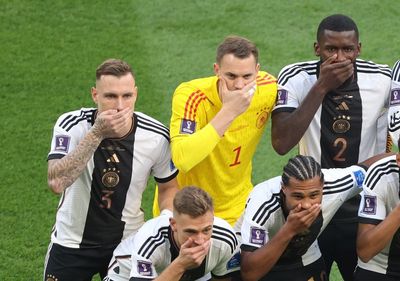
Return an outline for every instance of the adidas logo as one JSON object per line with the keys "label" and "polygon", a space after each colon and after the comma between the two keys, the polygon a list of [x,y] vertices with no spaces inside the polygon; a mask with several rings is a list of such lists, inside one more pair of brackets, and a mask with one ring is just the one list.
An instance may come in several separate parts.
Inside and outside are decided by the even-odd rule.
{"label": "adidas logo", "polygon": [[349,110],[349,108],[347,104],[343,101],[344,102],[342,102],[335,108],[338,110],[345,110],[345,111]]}
{"label": "adidas logo", "polygon": [[118,163],[120,162],[116,154],[114,153],[111,157],[107,159],[107,162],[110,163],[110,162],[113,163]]}

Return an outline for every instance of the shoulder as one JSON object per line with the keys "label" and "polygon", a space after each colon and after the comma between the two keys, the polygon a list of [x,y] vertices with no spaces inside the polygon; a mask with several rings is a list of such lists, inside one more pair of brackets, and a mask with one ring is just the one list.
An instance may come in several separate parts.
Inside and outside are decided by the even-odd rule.
{"label": "shoulder", "polygon": [[212,236],[213,242],[217,242],[214,245],[218,247],[222,246],[227,247],[230,251],[230,253],[233,253],[238,245],[238,241],[233,229],[228,222],[218,217],[214,217],[214,220]]}
{"label": "shoulder", "polygon": [[245,214],[249,219],[261,225],[265,224],[268,219],[275,211],[279,210],[281,206],[280,201],[281,180],[280,176],[276,177],[256,185],[250,194],[247,204]]}
{"label": "shoulder", "polygon": [[212,88],[210,87],[215,87],[218,79],[216,76],[211,76],[209,77],[199,78],[188,81],[182,83],[176,88],[175,93],[176,95],[177,93],[189,95],[197,91],[207,92]]}
{"label": "shoulder", "polygon": [[149,133],[154,134],[157,136],[164,138],[169,142],[169,130],[167,127],[157,120],[143,113],[139,112],[135,112],[135,116],[137,120],[137,124],[138,128],[142,129],[148,132]]}
{"label": "shoulder", "polygon": [[259,71],[257,75],[256,80],[257,86],[269,85],[270,84],[275,84],[277,83],[277,79],[272,75],[267,72],[263,71]]}
{"label": "shoulder", "polygon": [[398,60],[395,64],[392,71],[392,80],[398,82],[400,82],[400,60]]}
{"label": "shoulder", "polygon": [[79,110],[72,111],[62,114],[58,119],[56,125],[57,126],[68,132],[69,131],[73,128],[79,124],[83,123],[86,124],[92,124],[94,120],[95,114],[97,110],[96,108],[82,108]]}
{"label": "shoulder", "polygon": [[386,157],[376,162],[372,165],[370,167],[368,170],[364,185],[365,186],[371,189],[375,189],[373,188],[384,178],[393,176],[398,177],[399,171],[399,167],[396,160],[396,155],[393,155]]}
{"label": "shoulder", "polygon": [[134,241],[135,246],[135,250],[138,255],[148,258],[159,248],[165,243],[168,238],[169,224],[169,216],[165,216],[163,215],[150,220],[145,223],[139,230],[135,236]]}
{"label": "shoulder", "polygon": [[366,171],[360,166],[354,165],[347,168],[339,168],[321,169],[324,176],[324,181],[323,194],[326,195],[330,194],[341,193],[344,191],[351,189],[355,186],[361,188],[364,181]]}
{"label": "shoulder", "polygon": [[387,65],[374,63],[373,61],[368,61],[361,59],[357,59],[356,62],[357,72],[362,73],[371,74],[382,75],[388,78],[391,78],[391,70],[389,66]]}
{"label": "shoulder", "polygon": [[278,76],[278,84],[283,85],[287,83],[290,79],[294,77],[299,76],[306,78],[311,76],[315,76],[317,73],[318,64],[319,60],[313,60],[311,61],[294,63],[286,66],[281,70]]}

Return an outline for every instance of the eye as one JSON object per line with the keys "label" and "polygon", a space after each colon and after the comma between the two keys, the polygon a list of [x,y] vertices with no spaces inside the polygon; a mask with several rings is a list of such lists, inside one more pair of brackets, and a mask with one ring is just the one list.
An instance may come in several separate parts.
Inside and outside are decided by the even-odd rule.
{"label": "eye", "polygon": [[349,48],[351,47],[347,48],[344,48],[344,50],[346,53],[350,53],[354,51],[354,48]]}

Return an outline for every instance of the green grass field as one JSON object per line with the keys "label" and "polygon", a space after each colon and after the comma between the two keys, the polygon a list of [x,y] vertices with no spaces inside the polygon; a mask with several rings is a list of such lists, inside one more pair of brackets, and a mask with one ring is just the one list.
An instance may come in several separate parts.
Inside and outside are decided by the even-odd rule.
{"label": "green grass field", "polygon": [[[90,89],[95,80],[94,71],[98,64],[108,57],[121,58],[129,62],[136,69],[139,94],[136,109],[155,117],[165,124],[169,123],[171,94],[180,82],[194,78],[212,75],[212,68],[217,44],[227,35],[234,34],[245,36],[256,42],[260,50],[262,68],[276,75],[284,65],[298,61],[314,59],[313,46],[317,25],[323,17],[333,13],[344,13],[350,15],[358,24],[363,48],[361,57],[392,66],[399,56],[398,21],[399,1],[348,0],[336,1],[242,1],[188,0],[152,1],[138,0],[94,1],[52,0],[32,1],[0,0],[0,53],[1,158],[2,162],[0,192],[0,280],[41,280],[44,258],[59,198],[50,192],[46,183],[46,157],[49,149],[52,129],[57,117],[63,112],[86,106],[91,106]],[[270,147],[270,134],[268,129],[258,150],[254,163],[254,184],[279,173],[284,163],[295,151],[284,157],[278,156]],[[151,207],[153,182],[150,182],[143,205],[149,217]],[[336,271],[332,280],[341,280]]]}

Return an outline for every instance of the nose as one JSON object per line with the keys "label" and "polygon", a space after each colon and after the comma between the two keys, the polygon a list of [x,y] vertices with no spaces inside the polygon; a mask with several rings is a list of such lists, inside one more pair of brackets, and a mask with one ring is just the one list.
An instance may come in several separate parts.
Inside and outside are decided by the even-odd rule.
{"label": "nose", "polygon": [[240,77],[236,78],[238,79],[235,79],[234,87],[238,90],[242,89],[246,84],[244,79]]}
{"label": "nose", "polygon": [[193,241],[198,245],[201,245],[206,241],[205,236],[204,234],[200,233],[198,234],[193,237]]}
{"label": "nose", "polygon": [[312,204],[311,200],[307,199],[303,199],[305,200],[302,200],[301,205],[302,209],[309,209],[312,205]]}
{"label": "nose", "polygon": [[124,109],[123,102],[123,98],[121,97],[119,97],[116,102],[116,108],[119,112],[120,111],[123,109]]}
{"label": "nose", "polygon": [[337,54],[337,59],[335,59],[339,62],[346,60],[346,56],[343,50],[342,49],[338,49]]}

